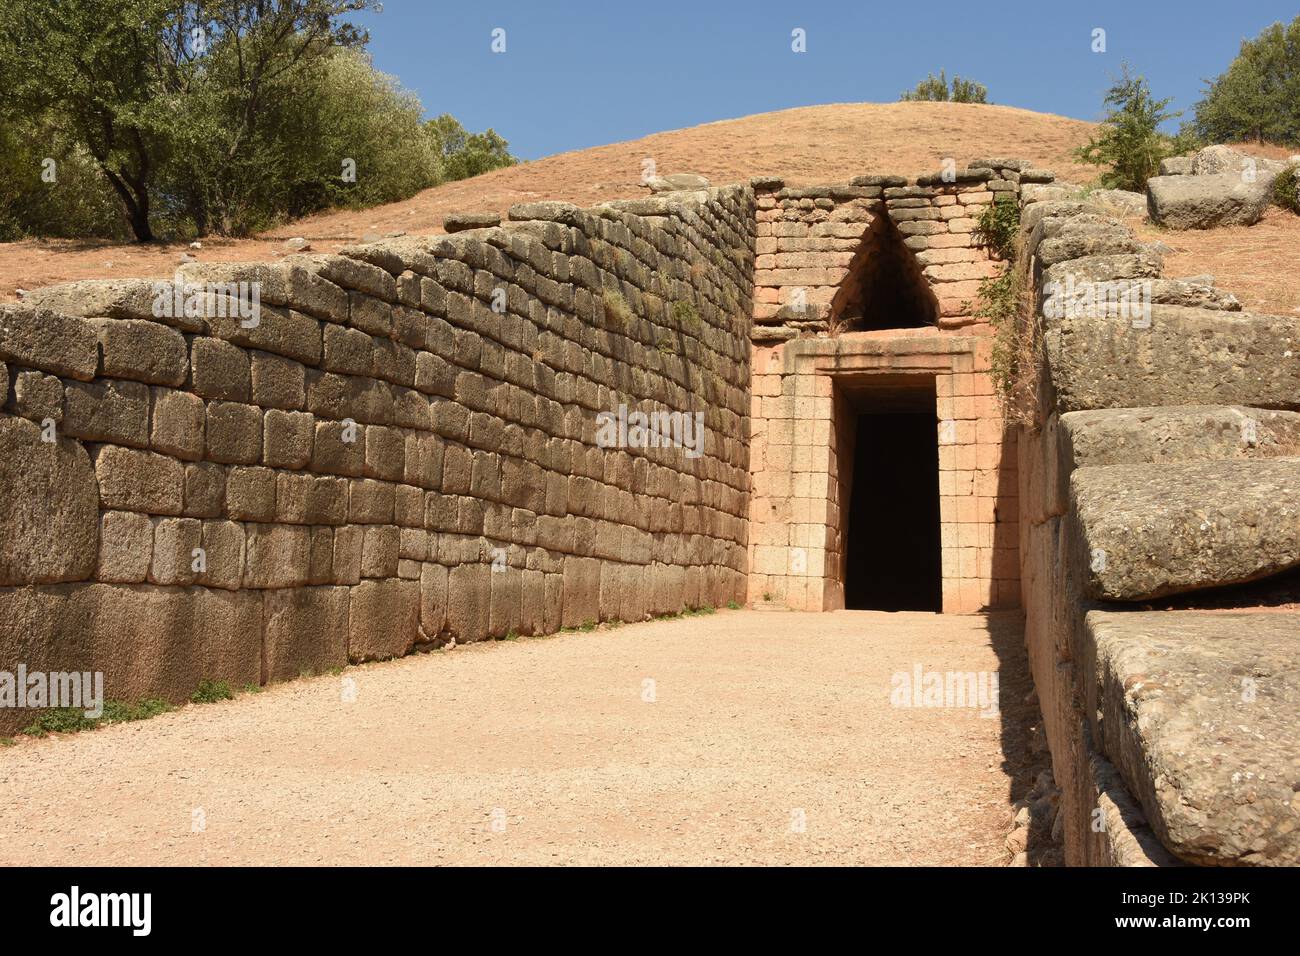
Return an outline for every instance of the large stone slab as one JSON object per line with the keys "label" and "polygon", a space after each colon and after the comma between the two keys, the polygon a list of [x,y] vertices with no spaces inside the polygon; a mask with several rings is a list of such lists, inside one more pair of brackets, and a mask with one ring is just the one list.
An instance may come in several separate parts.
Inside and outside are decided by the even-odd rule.
{"label": "large stone slab", "polygon": [[1071,516],[1078,566],[1084,574],[1086,596],[1097,599],[1124,601],[1149,600],[1171,594],[1248,582],[1300,566],[1300,457],[1250,461],[1221,461],[1100,466],[1077,469],[1071,477]]}
{"label": "large stone slab", "polygon": [[1300,318],[1154,304],[1147,319],[1115,316],[1074,314],[1045,320],[1046,353],[1060,412],[1102,408],[1174,405],[1245,405],[1266,408],[1300,410]]}
{"label": "large stone slab", "polygon": [[1059,416],[1061,469],[1066,477],[1074,468],[1101,465],[1300,456],[1300,413],[1238,406],[1175,406],[1078,411]]}
{"label": "large stone slab", "polygon": [[1129,217],[1141,217],[1146,215],[1147,207],[1146,198],[1143,193],[1118,189],[1096,189],[1087,194],[1088,201],[1104,209],[1117,215]]}
{"label": "large stone slab", "polygon": [[[13,673],[21,662],[31,672],[102,671],[105,699],[131,702],[158,696],[177,704],[187,700],[202,679],[225,680],[234,688],[261,682],[262,602],[258,593],[189,588],[80,583],[0,589],[0,670]],[[9,733],[31,723],[41,712],[0,708],[0,733]]]}
{"label": "large stone slab", "polygon": [[1168,851],[1151,830],[1139,806],[1124,784],[1121,774],[1111,763],[1094,751],[1089,751],[1087,782],[1091,789],[1085,808],[1090,807],[1086,841],[1085,862],[1092,866],[1142,867],[1177,866],[1181,862]]}
{"label": "large stone slab", "polygon": [[1028,253],[1036,256],[1038,265],[1044,269],[1065,261],[1094,256],[1114,256],[1139,252],[1139,245],[1131,229],[1109,216],[1088,211],[1068,216],[1042,218],[1029,234],[1026,247]]}
{"label": "large stone slab", "polygon": [[263,592],[263,612],[265,676],[268,682],[294,679],[304,674],[318,674],[348,664],[350,588],[325,586],[275,589]]}
{"label": "large stone slab", "polygon": [[96,375],[100,358],[99,343],[94,329],[79,318],[46,308],[34,308],[24,304],[0,306],[0,359],[82,381],[90,381]]}
{"label": "large stone slab", "polygon": [[1155,279],[1160,276],[1163,266],[1162,258],[1149,250],[1140,250],[1136,252],[1088,256],[1064,261],[1043,270],[1041,277],[1041,286],[1045,297],[1064,287],[1068,283],[1101,282],[1106,281]]}
{"label": "large stone slab", "polygon": [[408,653],[419,639],[420,589],[418,582],[395,579],[370,579],[350,589],[347,654],[350,660],[355,663],[372,660],[400,657]]}
{"label": "large stone slab", "polygon": [[1259,221],[1270,202],[1272,178],[1261,175],[1252,181],[1234,173],[1212,175],[1181,175],[1152,177],[1147,183],[1148,212],[1152,221],[1171,229],[1202,229],[1231,225],[1251,225]]}
{"label": "large stone slab", "polygon": [[1142,805],[1147,820],[1164,845],[1184,861],[1200,864],[1239,865],[1300,865],[1300,802],[1295,791],[1300,772],[1300,613],[1092,612],[1086,617],[1097,673],[1092,712],[1099,715],[1103,750]]}
{"label": "large stone slab", "polygon": [[1200,149],[1192,158],[1191,173],[1198,176],[1204,176],[1228,174],[1246,178],[1266,179],[1270,182],[1286,167],[1286,163],[1282,161],[1252,156],[1222,144],[1215,144]]}
{"label": "large stone slab", "polygon": [[98,555],[99,491],[91,461],[80,443],[61,437],[50,443],[42,440],[42,427],[24,419],[0,415],[0,586],[85,580],[93,575]]}

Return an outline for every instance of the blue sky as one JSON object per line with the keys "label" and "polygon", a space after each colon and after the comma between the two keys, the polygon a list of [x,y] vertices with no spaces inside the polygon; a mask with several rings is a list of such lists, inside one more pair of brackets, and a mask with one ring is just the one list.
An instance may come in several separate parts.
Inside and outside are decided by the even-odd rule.
{"label": "blue sky", "polygon": [[[1189,110],[1199,97],[1203,80],[1222,73],[1245,39],[1276,20],[1289,21],[1300,12],[1295,3],[1266,0],[1226,3],[1204,0],[1061,3],[1057,0],[974,2],[774,2],[716,3],[673,0],[574,2],[476,0],[455,4],[417,0],[386,0],[382,12],[359,18],[370,29],[375,65],[418,93],[429,115],[450,111],[472,131],[492,126],[510,141],[513,153],[527,159],[758,112],[829,102],[896,101],[900,92],[939,68],[986,83],[993,102],[1085,119],[1099,118],[1103,93],[1125,58],[1148,77],[1156,96],[1174,96],[1173,108]],[[791,30],[806,30],[807,53],[791,52]],[[1091,52],[1095,28],[1106,30],[1106,53]],[[505,30],[505,53],[492,53],[492,30]]]}

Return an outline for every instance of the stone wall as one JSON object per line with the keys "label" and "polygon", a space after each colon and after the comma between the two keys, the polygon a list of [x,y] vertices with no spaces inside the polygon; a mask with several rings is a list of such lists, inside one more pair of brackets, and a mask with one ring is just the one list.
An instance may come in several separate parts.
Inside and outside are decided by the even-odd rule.
{"label": "stone wall", "polygon": [[1247,313],[1209,277],[1164,278],[1160,253],[1100,209],[1051,187],[1024,189],[1024,247],[1036,284],[1044,373],[1039,421],[1020,436],[1021,564],[1028,650],[1062,801],[1066,861],[1073,865],[1300,864],[1300,828],[1294,792],[1297,752],[1294,717],[1300,704],[1300,671],[1295,650],[1300,614],[1268,607],[1268,582],[1300,566],[1300,320]]}
{"label": "stone wall", "polygon": [[[844,552],[850,488],[842,478],[842,456],[853,413],[843,393],[903,381],[922,381],[934,392],[939,449],[943,611],[964,612],[1020,605],[1015,431],[1004,424],[992,376],[992,329],[973,312],[981,281],[999,274],[1004,266],[977,235],[978,218],[999,196],[1017,202],[1022,184],[1051,182],[1053,175],[1019,160],[986,159],[913,181],[897,176],[865,175],[843,185],[790,189],[777,179],[754,180],[758,207],[755,271],[751,540],[749,597],[809,611],[844,607]],[[892,282],[902,293],[893,296],[881,282]]]}
{"label": "stone wall", "polygon": [[[631,620],[745,597],[748,495],[749,325],[752,308],[754,197],[747,186],[579,208],[553,202],[515,207],[503,225],[420,239],[401,237],[324,256],[292,256],[274,265],[185,265],[176,280],[207,291],[192,309],[159,316],[156,284],[141,280],[83,282],[41,290],[0,312],[0,530],[0,671],[104,671],[107,699],[186,698],[202,678],[254,685],[454,641],[548,632],[596,620]],[[599,414],[627,411],[703,413],[702,454],[677,446],[641,447],[601,440]],[[242,318],[230,294],[242,280],[261,295],[257,323]],[[11,731],[33,715],[0,710],[0,730]]]}
{"label": "stone wall", "polygon": [[[1001,267],[976,235],[979,216],[999,196],[1015,201],[1022,179],[1027,183],[1051,182],[1052,174],[1016,160],[976,159],[965,168],[910,180],[902,176],[872,175],[856,177],[847,184],[788,189],[780,179],[754,179],[758,200],[753,341],[764,344],[786,341],[799,335],[860,330],[863,310],[871,314],[870,327],[886,329],[927,324],[950,330],[982,325],[969,309],[983,279],[997,275]],[[914,270],[931,313],[923,322],[904,323],[858,296],[856,273],[872,269],[895,239],[913,255],[898,258],[897,268]]]}

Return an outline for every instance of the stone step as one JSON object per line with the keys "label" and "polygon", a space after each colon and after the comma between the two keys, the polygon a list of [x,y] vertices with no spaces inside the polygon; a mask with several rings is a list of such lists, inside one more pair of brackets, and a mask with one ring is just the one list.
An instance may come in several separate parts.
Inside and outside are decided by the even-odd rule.
{"label": "stone step", "polygon": [[1085,596],[1098,600],[1143,601],[1177,593],[1250,582],[1300,566],[1300,457],[1265,460],[1190,462],[1086,467],[1076,470],[1070,477],[1070,523]]}
{"label": "stone step", "polygon": [[1099,465],[1265,458],[1300,456],[1300,412],[1253,408],[1245,406],[1178,406],[1095,410],[1066,413],[1060,417],[1061,452],[1068,471],[1075,468]]}
{"label": "stone step", "polygon": [[1129,790],[1138,798],[1150,826],[1167,848],[1186,862],[1216,865],[1300,865],[1300,803],[1296,790],[1300,769],[1300,612],[1213,613],[1192,611],[1090,612],[1087,617],[1088,646],[1097,679],[1089,686],[1089,710],[1106,758],[1118,767]]}
{"label": "stone step", "polygon": [[1030,514],[1033,520],[1064,514],[1068,507],[1070,474],[1079,467],[1167,462],[1264,459],[1300,455],[1300,413],[1242,406],[1174,406],[1124,409],[1097,409],[1049,416],[1041,430],[1027,437],[1021,462],[1022,504],[1037,509]]}
{"label": "stone step", "polygon": [[1149,307],[1149,316],[1129,317],[1068,314],[1061,318],[1045,318],[1046,355],[1060,413],[1103,408],[1132,408],[1162,405],[1244,405],[1277,409],[1300,410],[1300,318],[1156,304]]}

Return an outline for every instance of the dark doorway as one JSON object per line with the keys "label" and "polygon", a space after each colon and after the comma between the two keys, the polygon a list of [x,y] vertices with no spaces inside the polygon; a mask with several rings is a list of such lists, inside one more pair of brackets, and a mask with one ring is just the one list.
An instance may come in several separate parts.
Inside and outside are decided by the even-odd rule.
{"label": "dark doorway", "polygon": [[937,426],[933,389],[927,393],[911,390],[906,406],[922,405],[922,409],[897,410],[897,400],[889,410],[871,411],[869,391],[854,404],[868,408],[857,413],[846,546],[845,607],[851,609],[941,611],[942,595]]}

